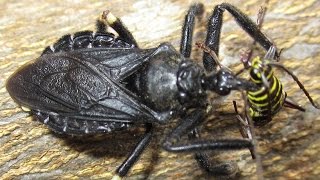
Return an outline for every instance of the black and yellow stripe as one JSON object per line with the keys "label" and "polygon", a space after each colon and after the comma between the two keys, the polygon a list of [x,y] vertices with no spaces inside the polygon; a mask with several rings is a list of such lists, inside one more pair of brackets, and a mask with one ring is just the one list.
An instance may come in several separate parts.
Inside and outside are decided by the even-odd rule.
{"label": "black and yellow stripe", "polygon": [[[271,67],[266,60],[263,63],[260,58],[258,57],[253,59],[252,64],[250,68],[250,80],[256,84],[261,88],[255,91],[248,91],[247,96],[248,102],[250,107],[249,109],[251,117],[256,125],[261,125],[265,124],[271,120],[271,116],[275,115],[282,107],[286,97],[286,94],[283,89],[283,85],[277,77],[273,75],[273,72]],[[264,75],[268,83],[269,88],[264,84],[262,79],[262,75]]]}

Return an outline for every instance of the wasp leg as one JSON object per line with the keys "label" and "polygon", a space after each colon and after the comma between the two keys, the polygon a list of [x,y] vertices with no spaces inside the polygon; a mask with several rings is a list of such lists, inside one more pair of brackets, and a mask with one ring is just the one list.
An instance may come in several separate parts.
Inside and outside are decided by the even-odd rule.
{"label": "wasp leg", "polygon": [[285,99],[283,106],[286,107],[293,109],[294,109],[304,112],[306,111],[304,108],[297,104],[287,99]]}
{"label": "wasp leg", "polygon": [[194,29],[195,22],[195,18],[196,16],[200,17],[203,13],[204,12],[204,8],[203,4],[199,3],[193,5],[189,8],[188,12],[185,17],[185,21],[183,25],[182,35],[181,36],[180,49],[180,53],[185,57],[189,58],[191,54],[192,44],[192,37]]}
{"label": "wasp leg", "polygon": [[[222,21],[224,11],[226,10],[234,17],[236,21],[240,26],[246,32],[265,49],[268,50],[273,44],[260,30],[258,26],[246,15],[235,7],[227,3],[222,3],[214,8],[213,12],[208,22],[207,31],[207,35],[205,43],[210,49],[212,49],[218,56],[219,52],[219,44],[222,25]],[[203,63],[206,70],[210,72],[214,70],[218,66],[208,53],[204,53],[203,58]],[[278,56],[278,51],[275,55]]]}
{"label": "wasp leg", "polygon": [[[237,114],[236,116],[240,123],[240,128],[239,130],[243,138],[253,139],[251,138],[253,138],[251,129],[250,128],[248,120],[248,117],[244,118],[243,119],[238,111],[236,101],[233,101],[233,104],[236,115]],[[249,149],[250,152],[253,159],[257,158],[256,157],[253,146],[252,148]]]}
{"label": "wasp leg", "polygon": [[[123,23],[120,18],[117,17],[113,15],[110,11],[107,10],[102,13],[101,20],[107,24],[115,30],[118,34],[121,37],[129,43],[134,44],[137,48],[138,46],[138,45],[135,39],[132,34],[128,29]],[[100,25],[101,27],[101,24],[99,25],[99,23],[97,26],[98,30]]]}
{"label": "wasp leg", "polygon": [[252,140],[253,147],[249,148],[251,155],[253,159],[256,159],[256,166],[257,178],[259,179],[263,179],[263,170],[261,157],[257,151],[257,145],[258,147],[257,139],[254,132],[253,126],[254,126],[251,118],[248,114],[247,112],[248,104],[248,100],[245,94],[242,91],[242,96],[244,100],[244,118],[241,115],[238,111],[236,101],[233,101],[234,108],[237,115],[238,120],[241,122],[240,131],[240,132],[244,138],[247,138],[251,140]]}
{"label": "wasp leg", "polygon": [[142,153],[148,145],[151,140],[153,133],[152,125],[150,123],[146,123],[145,126],[146,130],[144,135],[142,139],[139,142],[134,149],[127,158],[116,171],[116,172],[120,177],[124,177],[128,172],[134,164],[138,159]]}
{"label": "wasp leg", "polygon": [[223,174],[223,171],[230,172],[230,170],[220,170],[218,169],[224,166],[211,166],[207,157],[203,152],[209,150],[234,150],[250,148],[254,145],[252,143],[250,140],[240,139],[236,139],[214,140],[215,139],[209,140],[200,140],[196,137],[187,143],[178,143],[181,136],[187,134],[191,131],[196,131],[195,128],[203,122],[205,115],[205,111],[198,109],[196,109],[177,126],[166,138],[163,144],[163,148],[168,151],[173,152],[196,152],[196,158],[201,167],[205,169],[208,172],[219,174]]}

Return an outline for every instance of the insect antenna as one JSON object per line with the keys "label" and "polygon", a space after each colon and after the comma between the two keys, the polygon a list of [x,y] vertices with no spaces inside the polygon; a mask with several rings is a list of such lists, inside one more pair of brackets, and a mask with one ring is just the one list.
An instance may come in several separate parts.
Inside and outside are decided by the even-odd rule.
{"label": "insect antenna", "polygon": [[197,42],[195,43],[198,47],[198,48],[202,49],[202,50],[210,55],[218,66],[220,67],[218,68],[223,68],[229,70],[231,73],[231,69],[230,69],[222,64],[220,62],[218,57],[216,53],[203,43],[201,42]]}
{"label": "insect antenna", "polygon": [[[305,88],[301,82],[299,81],[298,77],[291,72],[291,71],[281,64],[277,62],[269,62],[269,65],[273,66],[277,68],[279,68],[283,70],[289,74],[298,85],[300,88],[304,93],[310,102],[315,108],[320,109],[319,105],[317,105],[311,97],[309,93]],[[290,108],[292,105],[289,101],[288,104]],[[293,105],[296,106],[298,105]]]}
{"label": "insect antenna", "polygon": [[223,66],[220,62],[218,56],[217,57],[216,53],[203,43],[201,42],[197,42],[195,43],[198,47],[199,48],[203,50],[203,51],[209,54],[210,54],[210,55],[213,59],[215,62],[219,67],[220,68]]}

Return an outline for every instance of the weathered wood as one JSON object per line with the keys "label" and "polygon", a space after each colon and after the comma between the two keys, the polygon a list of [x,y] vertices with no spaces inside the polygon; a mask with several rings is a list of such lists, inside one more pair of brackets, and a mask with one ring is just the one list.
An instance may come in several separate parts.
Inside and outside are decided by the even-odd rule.
{"label": "weathered wood", "polygon": [[[25,63],[38,57],[43,49],[65,34],[87,29],[94,29],[95,20],[103,10],[108,9],[121,18],[133,33],[141,47],[153,47],[164,41],[171,42],[177,49],[179,45],[181,27],[186,10],[191,3],[180,0],[137,1],[133,2],[128,0],[116,1],[77,1],[59,2],[48,0],[41,1],[0,1],[0,67],[2,74],[0,78],[0,144],[0,179],[84,179],[88,178],[97,179],[110,179],[117,168],[134,145],[141,133],[139,129],[126,132],[108,135],[99,138],[75,140],[69,137],[61,138],[55,135],[44,126],[30,117],[19,108],[8,95],[5,88],[5,81],[16,69]],[[291,78],[284,73],[278,72],[278,76],[282,79],[289,97],[303,106],[308,110],[304,113],[285,108],[277,115],[271,123],[264,127],[256,129],[265,177],[272,179],[317,179],[320,175],[320,133],[320,111],[313,108]],[[282,63],[293,71],[300,79],[316,101],[320,102],[320,86],[318,82],[320,75],[320,32],[319,28],[320,2],[316,0],[305,0],[303,3],[291,0],[283,1],[270,0],[263,29],[279,48],[284,48],[281,59]],[[192,154],[173,154],[162,150],[159,143],[168,129],[159,127],[157,133],[157,140],[153,141],[126,179],[205,179],[209,177],[199,169]],[[240,49],[247,47],[253,42],[236,25],[230,15],[226,15],[221,44],[221,58],[223,62],[238,70],[241,66],[234,66],[240,58]],[[240,137],[234,116],[226,116],[215,114],[203,127],[204,138],[213,138],[218,137],[222,134],[226,137]],[[226,161],[235,160],[239,166],[241,179],[256,179],[255,164],[248,151],[244,150],[216,156]],[[228,1],[254,18],[263,3],[256,1],[241,1],[232,0]],[[205,18],[197,25],[195,37],[202,42],[205,35],[206,21],[214,6],[223,1],[216,1],[210,2],[201,0],[206,6]],[[241,99],[236,93],[221,101],[222,105],[217,108],[224,112],[232,112],[231,101]],[[200,51],[195,49],[194,59],[201,60]]]}

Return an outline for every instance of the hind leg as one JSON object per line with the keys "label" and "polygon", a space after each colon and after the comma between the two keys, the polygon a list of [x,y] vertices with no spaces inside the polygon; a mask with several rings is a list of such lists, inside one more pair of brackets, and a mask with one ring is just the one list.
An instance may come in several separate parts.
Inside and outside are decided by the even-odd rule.
{"label": "hind leg", "polygon": [[134,44],[137,48],[138,46],[138,45],[135,39],[132,34],[128,29],[123,23],[120,18],[117,17],[113,15],[110,11],[107,10],[102,13],[101,19],[97,21],[97,30],[100,31],[105,32],[106,23],[107,24],[111,27],[117,32],[119,36],[129,43],[132,44]]}

